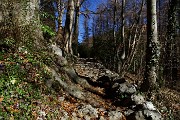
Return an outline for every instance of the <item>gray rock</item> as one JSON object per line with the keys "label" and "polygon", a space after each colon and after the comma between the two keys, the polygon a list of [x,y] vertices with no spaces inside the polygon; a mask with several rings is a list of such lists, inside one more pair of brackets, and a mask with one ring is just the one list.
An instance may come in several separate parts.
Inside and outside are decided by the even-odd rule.
{"label": "gray rock", "polygon": [[97,109],[94,108],[90,105],[83,105],[85,106],[81,106],[83,107],[78,110],[78,114],[81,116],[90,116],[92,118],[98,118],[98,113]]}
{"label": "gray rock", "polygon": [[144,116],[142,111],[139,111],[135,113],[135,120],[146,120]]}
{"label": "gray rock", "polygon": [[60,66],[64,66],[68,65],[68,63],[67,59],[61,56],[57,56],[55,57],[56,61],[55,62]]}
{"label": "gray rock", "polygon": [[102,116],[100,116],[99,120],[107,120]]}
{"label": "gray rock", "polygon": [[121,120],[123,118],[123,114],[119,111],[110,111],[108,114],[108,116],[109,120]]}
{"label": "gray rock", "polygon": [[113,91],[114,91],[118,94],[117,95],[125,94],[123,93],[128,94],[133,94],[137,91],[136,90],[135,86],[127,82],[120,84],[118,83],[114,83],[112,87]]}
{"label": "gray rock", "polygon": [[144,110],[143,113],[146,119],[147,117],[148,119],[149,120],[162,120],[163,119],[161,115],[158,111],[152,110]]}
{"label": "gray rock", "polygon": [[87,115],[85,115],[84,118],[86,120],[91,120],[91,117]]}
{"label": "gray rock", "polygon": [[135,102],[136,105],[141,104],[143,104],[145,101],[144,97],[142,95],[138,94],[133,94],[132,96],[131,94],[131,99],[134,103]]}
{"label": "gray rock", "polygon": [[73,111],[72,116],[76,117],[78,115],[74,112]]}
{"label": "gray rock", "polygon": [[62,51],[56,44],[52,44],[51,47],[54,53],[55,54],[59,56],[62,56]]}
{"label": "gray rock", "polygon": [[134,112],[127,116],[126,117],[127,120],[146,120],[143,114],[143,111],[138,111]]}
{"label": "gray rock", "polygon": [[62,110],[63,117],[62,115],[61,120],[67,120],[71,117],[69,117],[67,112],[64,110]]}
{"label": "gray rock", "polygon": [[132,113],[129,115],[127,115],[127,120],[162,120],[163,119],[161,115],[158,111],[152,110],[139,110],[139,111]]}
{"label": "gray rock", "polygon": [[133,113],[134,113],[134,111],[130,109],[124,112],[125,117],[126,116],[128,116]]}
{"label": "gray rock", "polygon": [[82,120],[80,118],[76,117],[73,116],[73,118],[72,116],[70,120]]}
{"label": "gray rock", "polygon": [[154,106],[152,102],[146,101],[143,103],[143,108],[149,110],[157,110],[155,106]]}

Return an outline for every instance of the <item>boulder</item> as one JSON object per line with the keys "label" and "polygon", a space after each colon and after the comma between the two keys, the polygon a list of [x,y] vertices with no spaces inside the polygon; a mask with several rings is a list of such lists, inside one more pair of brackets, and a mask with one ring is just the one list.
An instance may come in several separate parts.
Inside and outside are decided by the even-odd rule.
{"label": "boulder", "polygon": [[87,118],[98,118],[98,112],[96,108],[94,108],[90,105],[85,105],[79,108],[81,109],[78,109],[78,115],[79,113],[80,117],[84,117],[83,116]]}
{"label": "boulder", "polygon": [[146,101],[145,100],[143,96],[139,94],[135,94],[131,95],[131,101],[134,102],[135,105],[142,104]]}
{"label": "boulder", "polygon": [[124,117],[122,113],[121,112],[116,110],[117,111],[110,111],[108,114],[108,120],[123,120]]}
{"label": "boulder", "polygon": [[124,94],[129,94],[127,95],[134,94],[136,91],[136,87],[134,85],[127,82],[123,82],[125,83],[114,83],[112,86],[112,91],[114,91],[115,92],[117,96]]}
{"label": "boulder", "polygon": [[63,55],[62,54],[62,50],[55,44],[53,44],[49,47],[53,49],[52,50],[54,53],[55,54],[62,57]]}

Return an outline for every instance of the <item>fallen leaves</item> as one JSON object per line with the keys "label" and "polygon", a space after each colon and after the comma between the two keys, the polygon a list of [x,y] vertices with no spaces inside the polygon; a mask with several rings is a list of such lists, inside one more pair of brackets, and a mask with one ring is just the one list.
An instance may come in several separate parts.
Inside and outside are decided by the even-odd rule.
{"label": "fallen leaves", "polygon": [[4,97],[2,97],[4,96],[0,97],[0,103],[3,101]]}

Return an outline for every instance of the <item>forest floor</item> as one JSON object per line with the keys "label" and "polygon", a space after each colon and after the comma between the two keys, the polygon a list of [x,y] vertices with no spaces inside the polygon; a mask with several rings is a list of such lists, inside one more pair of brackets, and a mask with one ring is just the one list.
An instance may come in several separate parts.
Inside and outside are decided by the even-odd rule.
{"label": "forest floor", "polygon": [[[122,107],[114,106],[112,100],[107,98],[106,99],[96,94],[91,94],[93,99],[94,97],[99,104],[99,107],[97,108],[92,104],[87,103],[87,101],[80,100],[71,96],[60,87],[54,88],[49,88],[46,83],[46,79],[50,79],[51,75],[48,71],[46,67],[49,63],[48,62],[50,59],[46,53],[41,56],[35,53],[31,54],[16,52],[0,52],[0,119],[7,120],[18,120],[22,119],[38,120],[60,120],[58,119],[66,120],[68,119],[73,120],[78,119],[87,120],[91,117],[95,117],[97,119],[106,120],[111,118],[113,120],[113,116],[120,115],[118,111],[122,112],[126,108]],[[159,93],[155,94],[156,98],[154,100],[155,103],[161,111],[163,115],[169,120],[178,120],[180,115],[180,95],[178,91],[172,90],[168,88],[162,88]],[[123,120],[127,120],[122,114],[121,119]],[[66,79],[64,77],[64,82]]]}

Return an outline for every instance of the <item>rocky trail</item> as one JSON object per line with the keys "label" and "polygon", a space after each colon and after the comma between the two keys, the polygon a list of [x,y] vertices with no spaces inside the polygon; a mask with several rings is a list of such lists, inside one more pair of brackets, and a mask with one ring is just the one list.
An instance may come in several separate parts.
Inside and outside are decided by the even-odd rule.
{"label": "rocky trail", "polygon": [[[79,120],[83,119],[84,120],[161,120],[162,118],[161,114],[160,113],[153,104],[152,102],[148,101],[145,100],[145,97],[138,92],[137,87],[138,86],[133,83],[134,82],[126,77],[121,78],[118,74],[107,69],[101,64],[97,62],[96,63],[94,59],[88,59],[78,58],[74,64],[73,66],[74,70],[70,69],[66,70],[69,75],[69,76],[74,77],[79,79],[77,80],[83,80],[87,81],[77,85],[77,86],[84,89],[85,90],[81,90],[85,93],[85,99],[81,99],[81,97],[78,98],[80,99],[75,99],[72,97],[67,97],[70,99],[74,99],[74,104],[73,102],[74,108],[73,106],[74,110],[71,110],[70,114],[65,111],[66,115],[65,113],[61,119],[67,120],[65,119]],[[75,74],[76,72],[77,76]],[[79,94],[79,92],[76,93]],[[87,86],[88,83],[88,88]]]}
{"label": "rocky trail", "polygon": [[[32,105],[35,106],[31,113],[33,117],[37,120],[45,120],[48,118],[55,120],[118,120],[162,120],[162,115],[156,108],[151,101],[146,101],[144,95],[138,91],[138,85],[136,81],[140,81],[141,80],[137,77],[126,72],[122,78],[116,73],[107,69],[99,62],[93,59],[75,58],[72,56],[63,56],[60,48],[55,45],[51,45],[52,51],[48,54],[52,54],[53,60],[50,65],[44,65],[42,69],[48,72],[51,77],[45,81],[44,87],[42,82],[41,93],[42,99],[30,100]],[[19,106],[14,108],[15,103],[13,106],[13,111],[18,110]],[[8,112],[7,107],[0,106],[6,111]],[[25,68],[32,63],[23,63],[26,65]],[[47,86],[48,91],[46,92],[44,91],[46,88],[45,86]],[[28,84],[29,83],[21,82],[24,84]],[[21,54],[25,54],[22,50]],[[55,91],[51,93],[49,91]]]}

